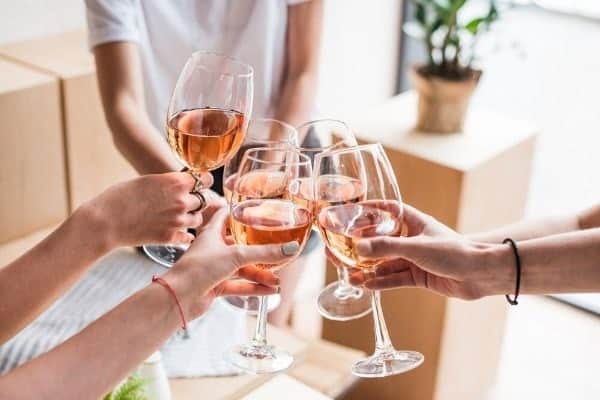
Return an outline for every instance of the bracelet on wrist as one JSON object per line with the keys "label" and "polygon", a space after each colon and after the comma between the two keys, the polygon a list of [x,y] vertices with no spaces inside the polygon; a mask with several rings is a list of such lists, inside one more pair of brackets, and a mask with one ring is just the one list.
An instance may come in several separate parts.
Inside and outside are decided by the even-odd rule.
{"label": "bracelet on wrist", "polygon": [[516,245],[515,241],[510,238],[503,239],[504,244],[508,243],[512,249],[515,259],[516,274],[515,291],[512,300],[508,294],[505,295],[507,302],[511,305],[519,305],[517,300],[519,295],[520,290],[521,278],[521,262],[519,254],[517,245]]}

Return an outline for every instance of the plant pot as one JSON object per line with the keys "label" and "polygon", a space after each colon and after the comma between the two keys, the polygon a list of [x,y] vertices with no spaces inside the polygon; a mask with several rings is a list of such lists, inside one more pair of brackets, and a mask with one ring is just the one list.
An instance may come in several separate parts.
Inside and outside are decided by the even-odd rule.
{"label": "plant pot", "polygon": [[435,76],[427,76],[419,72],[419,67],[412,67],[411,74],[413,84],[418,94],[418,105],[417,130],[430,133],[453,133],[462,131],[470,98],[477,85],[482,71],[474,70],[470,77],[460,81],[450,80]]}

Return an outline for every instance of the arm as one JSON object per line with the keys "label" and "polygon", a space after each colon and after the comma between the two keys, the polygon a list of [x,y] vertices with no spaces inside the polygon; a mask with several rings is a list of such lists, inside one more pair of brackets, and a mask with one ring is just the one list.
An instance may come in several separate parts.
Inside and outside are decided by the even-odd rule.
{"label": "arm", "polygon": [[[358,247],[359,253],[365,257],[398,258],[385,263],[377,272],[377,277],[372,279],[359,272],[353,275],[353,281],[356,285],[365,283],[367,287],[381,289],[406,286],[424,287],[444,295],[472,299],[490,295],[512,293],[515,287],[515,258],[509,245],[475,242],[450,230],[434,219],[408,206],[406,206],[406,219],[414,228],[415,235],[407,238],[379,238],[362,241]],[[518,246],[522,264],[521,293],[539,294],[600,291],[600,227],[581,230],[519,241]]]}
{"label": "arm", "polygon": [[94,48],[98,82],[106,120],[111,130],[114,143],[118,149],[140,174],[160,173],[179,170],[181,167],[173,157],[165,141],[161,139],[164,135],[156,131],[147,114],[144,102],[144,91],[138,49],[134,43],[121,41],[102,44]]}
{"label": "arm", "polygon": [[[310,117],[314,104],[316,93],[322,17],[322,0],[312,0],[307,2],[289,7],[286,44],[286,71],[279,103],[275,118],[296,126],[307,121]],[[299,138],[300,142],[305,138]]]}
{"label": "arm", "polygon": [[[0,393],[11,399],[68,399],[99,398],[143,360],[182,325],[176,304],[168,291],[158,284],[152,284],[123,302],[110,312],[64,343],[47,353],[0,378]],[[227,213],[222,208],[200,232],[197,238],[181,260],[163,276],[176,293],[182,305],[184,315],[190,320],[203,314],[217,295],[266,295],[276,293],[276,288],[252,283],[226,280],[242,265],[263,262],[275,263],[284,261],[293,254],[284,254],[285,245],[272,245],[247,247],[228,246],[217,239]],[[272,285],[277,283],[277,277],[270,271],[254,269],[243,278]],[[94,375],[92,380],[89,375],[91,370]],[[216,265],[214,259],[220,259]]]}
{"label": "arm", "polygon": [[[96,260],[115,247],[141,244],[149,242],[165,243],[189,242],[193,237],[179,230],[184,227],[197,226],[202,223],[202,215],[188,213],[198,207],[199,200],[188,193],[194,183],[193,178],[183,172],[160,175],[151,175],[113,186],[75,211],[58,229],[24,255],[0,270],[0,344],[8,340],[36,317],[79,279]],[[146,200],[142,202],[131,201],[140,198]]]}
{"label": "arm", "polygon": [[504,227],[486,232],[477,234],[469,235],[470,239],[477,242],[496,243],[501,243],[503,239],[509,237],[516,241],[525,240],[590,228],[600,227],[600,203],[577,214],[553,217],[548,217],[536,220],[528,221],[523,221]]}

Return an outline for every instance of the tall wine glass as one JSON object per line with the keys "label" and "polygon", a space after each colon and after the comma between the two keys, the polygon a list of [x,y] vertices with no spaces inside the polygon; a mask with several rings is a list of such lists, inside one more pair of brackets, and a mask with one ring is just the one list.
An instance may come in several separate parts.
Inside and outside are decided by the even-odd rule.
{"label": "tall wine glass", "polygon": [[[253,70],[251,66],[221,54],[203,51],[199,51],[192,54],[182,69],[171,97],[167,113],[166,130],[168,143],[178,159],[189,171],[196,181],[194,192],[204,201],[201,191],[203,187],[199,178],[201,174],[221,167],[238,151],[244,139],[252,110],[253,88]],[[143,249],[151,259],[166,267],[172,266],[187,248],[179,246],[168,246],[146,245]]]}
{"label": "tall wine glass", "polygon": [[[238,169],[241,161],[246,150],[259,147],[282,148],[293,148],[297,146],[298,136],[296,129],[290,125],[280,121],[273,119],[260,118],[251,120],[243,143],[240,149],[224,166],[223,179],[223,187],[225,198],[229,201],[236,181]],[[258,310],[259,297],[255,296],[226,296],[225,301],[233,307],[255,314]],[[269,295],[269,311],[273,310],[279,305],[281,298],[280,294]]]}
{"label": "tall wine glass", "polygon": [[[295,241],[300,245],[300,252],[306,243],[312,224],[312,215],[309,209],[293,202],[290,195],[290,182],[300,177],[311,176],[312,168],[310,159],[294,150],[287,149],[257,148],[246,151],[240,165],[236,182],[230,201],[230,226],[234,240],[238,244],[248,245],[284,243]],[[268,305],[268,297],[262,296],[259,302],[259,309],[256,328],[253,337],[249,343],[235,347],[229,352],[228,357],[232,364],[245,371],[255,373],[270,373],[285,370],[293,363],[293,357],[288,352],[268,344],[266,334],[266,321]],[[288,260],[281,264],[257,264],[259,268],[280,269],[293,260]]]}
{"label": "tall wine glass", "polygon": [[[351,286],[349,282],[348,271],[341,267],[336,267],[338,279],[324,288],[320,293],[317,300],[318,309],[321,315],[329,320],[346,321],[360,318],[370,313],[371,309],[371,303],[370,298],[364,290]],[[305,138],[300,151],[314,160],[318,154],[339,149],[352,147],[358,145],[351,129],[344,122],[333,119],[321,119],[304,123],[298,129],[300,136]],[[313,211],[316,218],[320,208],[327,205],[340,204],[359,201],[363,193],[360,180],[348,179],[342,176],[333,176],[328,180],[322,178],[318,190],[321,194],[321,200],[315,202]],[[312,194],[312,181],[307,180],[300,194],[306,197]],[[332,137],[336,137],[332,144],[324,145],[314,139]]]}
{"label": "tall wine glass", "polygon": [[[356,249],[357,242],[364,238],[383,236],[401,236],[403,222],[403,207],[400,193],[393,170],[381,144],[372,144],[316,155],[314,178],[316,188],[322,179],[328,180],[333,176],[340,176],[360,180],[365,194],[359,202],[328,206],[320,210],[318,217],[318,224],[327,247],[336,257],[349,266],[362,269],[367,273],[374,274],[378,266],[384,259],[367,260],[358,255]],[[373,355],[355,364],[352,371],[355,375],[368,378],[389,376],[405,372],[417,367],[424,361],[424,357],[420,352],[395,350],[391,342],[382,310],[380,291],[371,291],[376,347]],[[317,202],[323,197],[323,193],[316,191]]]}

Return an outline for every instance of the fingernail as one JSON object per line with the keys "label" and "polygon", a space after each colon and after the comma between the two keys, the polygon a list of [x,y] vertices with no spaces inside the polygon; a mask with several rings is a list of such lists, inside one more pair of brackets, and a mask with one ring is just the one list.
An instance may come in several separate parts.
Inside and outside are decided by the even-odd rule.
{"label": "fingernail", "polygon": [[299,243],[295,241],[284,243],[281,247],[282,254],[286,256],[290,256],[295,254],[299,251],[300,247]]}
{"label": "fingernail", "polygon": [[368,255],[369,252],[371,247],[369,242],[366,240],[362,240],[360,241],[359,241],[356,248],[359,255]]}

